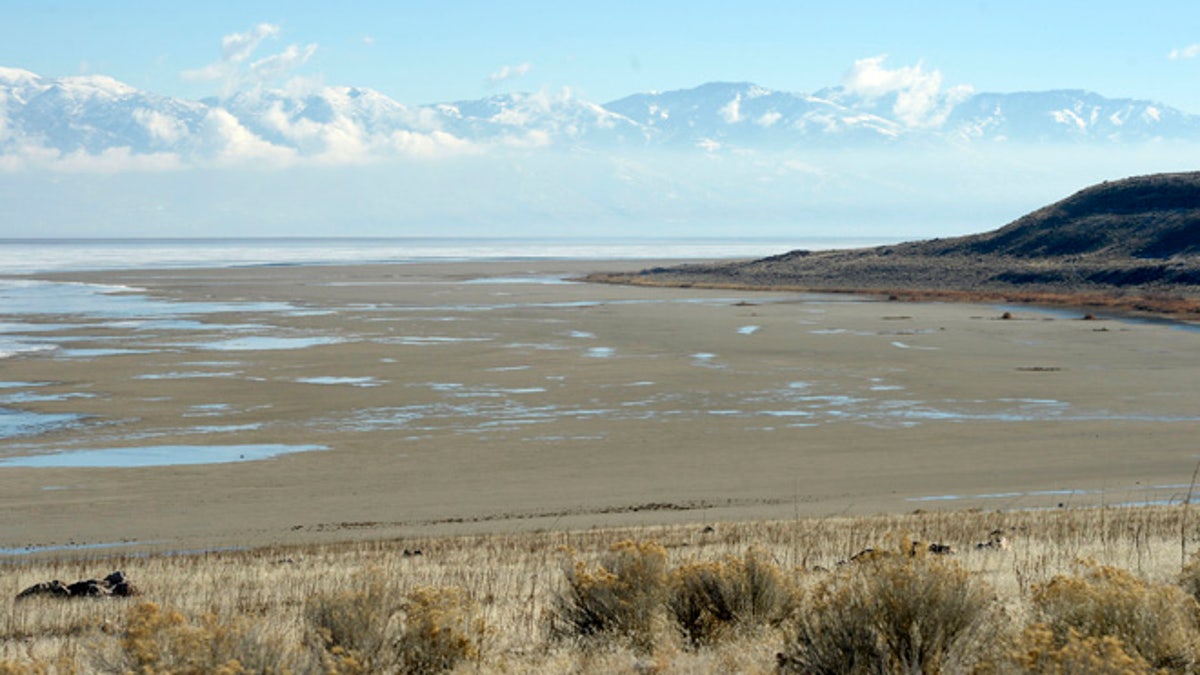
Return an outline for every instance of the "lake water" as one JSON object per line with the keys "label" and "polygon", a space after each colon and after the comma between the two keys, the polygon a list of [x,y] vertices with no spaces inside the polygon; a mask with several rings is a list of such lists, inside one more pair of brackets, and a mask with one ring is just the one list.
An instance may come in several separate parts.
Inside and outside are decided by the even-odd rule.
{"label": "lake water", "polygon": [[320,238],[268,239],[0,239],[0,275],[61,271],[275,265],[387,263],[494,260],[559,259],[658,259],[757,258],[798,249],[815,250],[871,246],[899,241],[875,238],[823,237],[769,238],[755,237],[698,238],[494,238]]}

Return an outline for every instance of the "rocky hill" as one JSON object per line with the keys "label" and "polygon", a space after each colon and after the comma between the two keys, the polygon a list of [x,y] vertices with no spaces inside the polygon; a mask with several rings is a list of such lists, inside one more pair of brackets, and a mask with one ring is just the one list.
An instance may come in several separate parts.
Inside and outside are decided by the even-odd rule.
{"label": "rocky hill", "polygon": [[651,269],[636,275],[603,277],[598,280],[657,285],[684,285],[873,292],[902,297],[974,297],[1100,305],[1165,313],[1200,314],[1200,172],[1143,176],[1098,184],[1029,214],[997,230],[977,235],[851,250],[817,251],[800,250],[753,261]]}
{"label": "rocky hill", "polygon": [[929,255],[979,254],[1030,259],[1080,256],[1112,258],[1168,259],[1200,254],[1200,173],[1179,173],[1138,177],[1092,186],[1066,199],[1033,212],[996,231],[949,241],[920,243],[911,247],[913,251]]}

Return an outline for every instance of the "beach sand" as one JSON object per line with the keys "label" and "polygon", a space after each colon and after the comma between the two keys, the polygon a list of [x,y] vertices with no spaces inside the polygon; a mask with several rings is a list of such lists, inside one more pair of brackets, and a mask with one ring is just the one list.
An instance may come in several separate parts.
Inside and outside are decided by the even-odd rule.
{"label": "beach sand", "polygon": [[55,279],[133,286],[156,298],[190,302],[285,302],[290,306],[204,313],[171,325],[44,314],[29,320],[59,324],[43,335],[73,337],[71,349],[130,349],[133,353],[97,356],[44,353],[4,359],[3,381],[38,383],[45,400],[5,404],[25,411],[86,414],[78,425],[0,441],[0,459],[75,450],[147,446],[317,445],[324,449],[222,463],[114,468],[0,466],[0,549],[112,544],[115,550],[188,550],[366,538],[876,513],[949,508],[1015,509],[1182,499],[1200,456],[1200,333],[1166,324],[1078,318],[1082,315],[965,304],[883,302],[856,297],[562,283],[562,278],[591,272],[639,269],[653,262],[522,262],[162,270],[55,275]]}

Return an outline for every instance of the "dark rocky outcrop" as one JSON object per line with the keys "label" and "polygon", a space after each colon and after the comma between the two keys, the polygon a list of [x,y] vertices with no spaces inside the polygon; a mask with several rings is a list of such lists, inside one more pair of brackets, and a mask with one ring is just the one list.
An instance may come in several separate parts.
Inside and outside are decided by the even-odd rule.
{"label": "dark rocky outcrop", "polygon": [[23,590],[15,596],[17,601],[38,597],[71,598],[96,597],[129,597],[139,595],[139,591],[121,571],[116,571],[101,579],[88,579],[77,581],[68,585],[58,580],[37,583]]}

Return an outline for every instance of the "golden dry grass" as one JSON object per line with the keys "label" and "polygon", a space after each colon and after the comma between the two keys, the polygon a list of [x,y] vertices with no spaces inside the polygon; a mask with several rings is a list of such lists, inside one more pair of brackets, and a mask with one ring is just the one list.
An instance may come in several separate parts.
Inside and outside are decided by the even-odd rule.
{"label": "golden dry grass", "polygon": [[[778,654],[794,648],[798,621],[815,603],[851,593],[843,584],[883,584],[899,608],[916,597],[904,584],[947,589],[945,606],[956,606],[956,588],[968,589],[970,603],[986,602],[980,625],[974,615],[931,656],[922,651],[922,663],[998,672],[1065,672],[1073,664],[1106,663],[1119,657],[1131,673],[1146,663],[1190,673],[1200,633],[1187,611],[1169,618],[1158,603],[1192,599],[1178,585],[1200,537],[1200,518],[1189,518],[1184,506],[1009,512],[938,512],[868,517],[631,528],[368,542],[181,555],[12,560],[6,565],[0,612],[0,672],[396,672],[710,672],[775,673]],[[638,604],[631,633],[596,640],[562,628],[562,612],[574,580]],[[12,600],[20,590],[40,580],[90,578],[121,568],[145,593],[137,599]],[[668,606],[687,584],[708,624],[729,624],[691,638]],[[1131,624],[1148,611],[1171,621],[1168,645],[1143,643]],[[1100,628],[1059,610],[1071,592],[1095,600],[1088,616],[1105,617],[1118,628]],[[841,562],[867,547],[892,550],[897,567]],[[956,554],[908,558],[906,541],[953,544]],[[1007,551],[973,547],[1002,531],[1011,544]],[[737,593],[762,595],[759,599],[726,597]]]}

